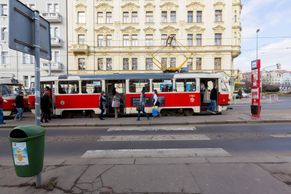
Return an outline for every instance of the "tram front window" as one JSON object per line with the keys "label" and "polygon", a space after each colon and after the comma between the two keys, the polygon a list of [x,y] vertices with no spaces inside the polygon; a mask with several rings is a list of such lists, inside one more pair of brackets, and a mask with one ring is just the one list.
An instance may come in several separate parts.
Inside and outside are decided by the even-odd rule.
{"label": "tram front window", "polygon": [[82,81],[81,86],[82,86],[82,90],[81,90],[83,94],[89,93],[87,94],[97,93],[101,93],[102,91],[102,85],[100,80],[85,80],[87,81]]}
{"label": "tram front window", "polygon": [[14,96],[18,95],[19,92],[23,90],[22,89],[21,85],[16,85],[8,84],[10,85],[6,84],[8,85],[4,84],[6,85],[1,85],[0,87],[0,91],[2,91],[2,96],[4,96],[4,97],[13,95]]}
{"label": "tram front window", "polygon": [[59,89],[58,87],[59,91],[57,91],[61,94],[74,94],[79,93],[79,88],[78,81],[60,81],[59,84]]}
{"label": "tram front window", "polygon": [[177,79],[176,82],[176,90],[179,92],[191,92],[196,91],[196,80],[194,79]]}
{"label": "tram front window", "polygon": [[157,90],[159,92],[172,92],[173,90],[173,84],[172,80],[164,80],[161,79],[157,80],[153,80],[152,86],[153,84],[153,90]]}

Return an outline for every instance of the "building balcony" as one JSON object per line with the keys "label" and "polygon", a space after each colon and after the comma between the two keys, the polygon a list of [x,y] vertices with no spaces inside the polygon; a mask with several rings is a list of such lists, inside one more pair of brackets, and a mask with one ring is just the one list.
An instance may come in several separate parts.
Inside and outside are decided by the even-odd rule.
{"label": "building balcony", "polygon": [[62,39],[61,39],[58,37],[51,37],[51,46],[54,47],[62,47],[62,43],[63,43]]}
{"label": "building balcony", "polygon": [[58,62],[49,62],[47,63],[43,63],[43,66],[42,66],[44,70],[50,72],[48,71],[55,72],[59,72],[63,71],[64,68],[62,63]]}
{"label": "building balcony", "polygon": [[88,54],[89,52],[89,46],[86,44],[75,44],[70,47],[70,51],[74,53],[75,54]]}
{"label": "building balcony", "polygon": [[45,19],[52,23],[58,23],[62,22],[62,16],[57,12],[43,12],[42,14]]}

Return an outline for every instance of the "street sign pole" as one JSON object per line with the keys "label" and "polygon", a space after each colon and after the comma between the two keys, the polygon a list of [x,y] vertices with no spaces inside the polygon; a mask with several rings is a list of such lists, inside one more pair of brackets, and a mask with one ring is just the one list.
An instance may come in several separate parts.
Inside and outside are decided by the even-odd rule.
{"label": "street sign pole", "polygon": [[[35,61],[35,104],[35,125],[40,126],[41,115],[40,110],[40,41],[39,36],[40,20],[39,13],[36,9],[34,12],[34,24],[35,32],[34,37],[34,47],[35,53],[34,51]],[[36,177],[36,187],[40,187],[41,185],[41,171]]]}

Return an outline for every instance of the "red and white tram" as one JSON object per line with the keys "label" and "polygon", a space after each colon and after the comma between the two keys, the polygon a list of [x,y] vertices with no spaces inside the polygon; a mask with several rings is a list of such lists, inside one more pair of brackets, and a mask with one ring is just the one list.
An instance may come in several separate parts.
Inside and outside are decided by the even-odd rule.
{"label": "red and white tram", "polygon": [[[54,115],[67,116],[71,116],[75,113],[85,113],[92,116],[100,113],[99,107],[99,99],[101,91],[105,91],[107,98],[107,102],[106,115],[115,113],[111,106],[112,92],[115,88],[121,97],[120,114],[132,114],[137,113],[136,108],[142,88],[146,87],[146,104],[145,108],[146,112],[151,112],[153,91],[157,89],[160,103],[160,110],[162,115],[173,115],[178,114],[191,115],[194,113],[199,113],[206,111],[210,102],[203,101],[200,88],[202,84],[207,87],[210,92],[214,84],[218,87],[218,93],[217,112],[221,113],[222,111],[226,110],[229,103],[229,91],[224,79],[225,74],[221,73],[151,73],[139,74],[111,74],[89,75],[68,75],[44,77],[41,78],[41,90],[48,86],[52,91],[52,108]],[[29,102],[31,110],[34,111],[35,96],[30,95]]]}
{"label": "red and white tram", "polygon": [[[4,111],[4,116],[10,116],[14,113],[16,112],[15,101],[15,99],[18,93],[21,91],[25,93],[24,89],[22,84],[20,83],[15,79],[14,80],[14,76],[2,75],[0,75],[0,93],[1,93],[4,100],[5,100],[4,104],[3,113]],[[28,99],[26,95],[24,95],[24,100],[25,108],[28,108]]]}

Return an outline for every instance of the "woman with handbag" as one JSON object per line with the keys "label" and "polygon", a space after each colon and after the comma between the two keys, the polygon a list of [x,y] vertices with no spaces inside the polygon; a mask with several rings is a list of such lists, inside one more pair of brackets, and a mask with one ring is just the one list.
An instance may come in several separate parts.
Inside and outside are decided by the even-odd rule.
{"label": "woman with handbag", "polygon": [[149,121],[149,116],[145,111],[145,89],[143,86],[143,89],[142,89],[139,102],[137,106],[138,116],[137,121],[140,121],[140,112],[142,112],[147,118]]}
{"label": "woman with handbag", "polygon": [[118,92],[117,92],[115,88],[114,88],[113,92],[112,107],[113,109],[114,107],[114,112],[116,120],[118,117],[118,113],[120,105],[120,96]]}

